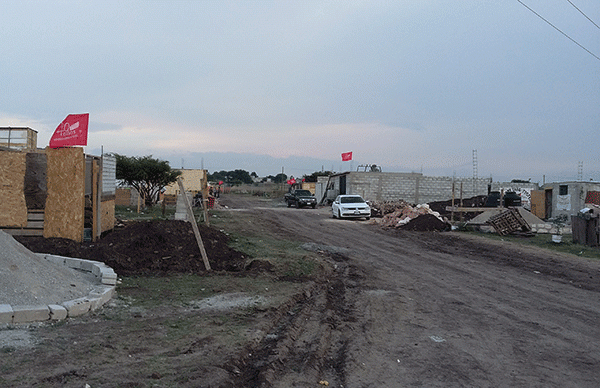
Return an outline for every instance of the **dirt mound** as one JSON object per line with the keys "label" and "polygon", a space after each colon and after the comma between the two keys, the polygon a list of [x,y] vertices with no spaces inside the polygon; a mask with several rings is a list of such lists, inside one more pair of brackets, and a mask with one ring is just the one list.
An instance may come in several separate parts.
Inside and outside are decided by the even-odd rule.
{"label": "dirt mound", "polygon": [[449,229],[449,224],[441,220],[434,215],[430,214],[424,214],[410,220],[407,224],[399,227],[400,229],[416,231],[444,231]]}
{"label": "dirt mound", "polygon": [[[31,251],[92,260],[103,262],[114,269],[118,275],[160,274],[177,272],[184,273],[201,273],[206,270],[190,223],[183,221],[167,221],[128,222],[123,228],[115,229],[97,242],[78,243],[71,240],[59,238],[26,237],[22,236],[16,238]],[[227,243],[230,237],[217,230],[199,225],[200,232],[212,270],[235,271],[243,271],[246,258],[243,254],[228,247]]]}

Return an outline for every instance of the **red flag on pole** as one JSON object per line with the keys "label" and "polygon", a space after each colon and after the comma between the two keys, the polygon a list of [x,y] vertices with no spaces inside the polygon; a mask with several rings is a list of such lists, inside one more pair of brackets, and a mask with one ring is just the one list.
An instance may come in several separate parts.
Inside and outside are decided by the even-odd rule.
{"label": "red flag on pole", "polygon": [[352,152],[346,152],[341,154],[342,161],[351,161],[352,159]]}
{"label": "red flag on pole", "polygon": [[50,140],[49,145],[50,148],[56,148],[79,145],[87,145],[88,124],[89,120],[89,114],[69,114],[56,129]]}

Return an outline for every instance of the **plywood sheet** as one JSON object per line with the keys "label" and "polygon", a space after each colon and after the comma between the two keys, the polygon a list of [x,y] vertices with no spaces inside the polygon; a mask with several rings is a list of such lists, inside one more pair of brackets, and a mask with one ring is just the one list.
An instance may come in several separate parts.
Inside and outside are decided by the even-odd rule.
{"label": "plywood sheet", "polygon": [[46,149],[47,161],[47,184],[48,196],[46,202],[44,237],[59,237],[71,239],[77,241],[82,241],[83,237],[84,219],[85,164],[83,148],[72,148]]}
{"label": "plywood sheet", "polygon": [[26,164],[26,153],[18,152],[0,151],[0,226],[9,227],[25,227],[27,224],[27,209],[24,192],[24,187]]}
{"label": "plywood sheet", "polygon": [[545,190],[531,190],[531,213],[532,213],[541,219],[546,219]]}
{"label": "plywood sheet", "polygon": [[[180,176],[184,183],[186,190],[194,193],[202,191],[207,185],[207,170],[201,169],[193,169],[187,170],[183,170],[177,170],[182,172]],[[175,182],[165,187],[165,194],[170,195],[178,195],[178,184]]]}
{"label": "plywood sheet", "polygon": [[115,220],[115,200],[110,200],[108,201],[102,201],[101,204],[101,232],[105,232],[114,228]]}

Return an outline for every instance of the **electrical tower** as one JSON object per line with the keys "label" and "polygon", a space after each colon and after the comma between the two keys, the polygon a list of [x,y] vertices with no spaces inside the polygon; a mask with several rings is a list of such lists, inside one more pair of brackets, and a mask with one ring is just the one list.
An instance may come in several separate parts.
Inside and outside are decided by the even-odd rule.
{"label": "electrical tower", "polygon": [[478,168],[477,155],[477,151],[475,148],[472,152],[473,158],[473,181],[472,185],[473,195],[471,196],[476,196],[477,194],[477,184],[476,184],[478,177]]}
{"label": "electrical tower", "polygon": [[578,176],[577,180],[579,181],[583,181],[583,161],[579,161],[581,162],[578,162]]}

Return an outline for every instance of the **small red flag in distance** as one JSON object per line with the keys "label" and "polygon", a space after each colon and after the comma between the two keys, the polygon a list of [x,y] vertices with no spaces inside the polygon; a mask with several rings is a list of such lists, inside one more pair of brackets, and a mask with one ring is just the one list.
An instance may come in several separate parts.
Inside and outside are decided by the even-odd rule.
{"label": "small red flag in distance", "polygon": [[352,160],[352,152],[341,153],[342,161],[348,161]]}

